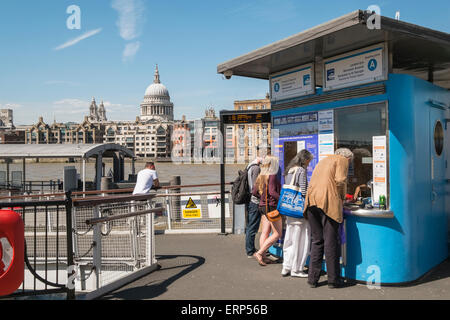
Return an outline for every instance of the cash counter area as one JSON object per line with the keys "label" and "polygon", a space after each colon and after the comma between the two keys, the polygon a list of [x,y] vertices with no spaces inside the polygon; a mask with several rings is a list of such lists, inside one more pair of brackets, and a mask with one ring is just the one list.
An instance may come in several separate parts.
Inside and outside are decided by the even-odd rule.
{"label": "cash counter area", "polygon": [[[345,237],[342,237],[342,275],[347,278],[363,282],[375,280],[382,284],[402,284],[415,281],[448,258],[448,190],[446,162],[448,153],[447,142],[450,101],[450,35],[383,17],[380,30],[368,30],[367,25],[368,14],[359,10],[217,66],[219,73],[269,79],[272,110],[272,152],[279,157],[282,169],[301,149],[307,149],[315,156],[308,168],[309,179],[317,162],[342,147],[350,148],[355,156],[348,173],[347,197],[344,207],[344,221]],[[435,72],[437,65],[443,72]],[[434,68],[425,68],[432,63]]]}

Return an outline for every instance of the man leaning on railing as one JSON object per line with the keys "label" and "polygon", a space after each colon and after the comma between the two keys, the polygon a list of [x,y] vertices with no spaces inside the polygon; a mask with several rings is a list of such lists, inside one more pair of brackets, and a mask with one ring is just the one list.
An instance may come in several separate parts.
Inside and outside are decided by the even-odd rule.
{"label": "man leaning on railing", "polygon": [[149,193],[151,189],[158,189],[160,185],[158,177],[155,166],[153,162],[147,162],[144,169],[138,172],[136,184],[132,195],[141,194],[145,194]]}

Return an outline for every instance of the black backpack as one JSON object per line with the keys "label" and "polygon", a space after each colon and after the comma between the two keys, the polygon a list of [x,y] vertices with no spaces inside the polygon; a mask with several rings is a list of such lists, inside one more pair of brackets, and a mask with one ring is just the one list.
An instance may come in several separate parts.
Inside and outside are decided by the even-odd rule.
{"label": "black backpack", "polygon": [[248,184],[248,171],[254,166],[256,166],[256,164],[252,164],[247,168],[243,170],[239,170],[238,172],[238,176],[234,181],[231,189],[231,193],[233,201],[236,204],[244,204],[249,202],[251,197],[251,196]]}

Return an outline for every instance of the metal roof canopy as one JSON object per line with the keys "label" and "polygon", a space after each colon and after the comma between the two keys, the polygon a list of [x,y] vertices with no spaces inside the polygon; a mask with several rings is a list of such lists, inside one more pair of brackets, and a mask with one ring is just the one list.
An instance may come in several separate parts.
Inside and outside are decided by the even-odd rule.
{"label": "metal roof canopy", "polygon": [[217,72],[241,76],[264,79],[268,79],[271,74],[308,63],[314,62],[316,85],[322,86],[323,59],[327,58],[382,42],[387,43],[389,55],[389,73],[406,73],[430,81],[444,88],[450,89],[450,34],[426,28],[416,25],[382,16],[380,16],[380,28],[369,29],[367,25],[369,14],[362,10],[357,10],[348,14],[271,44],[241,56],[218,65]]}
{"label": "metal roof canopy", "polygon": [[123,146],[116,144],[0,144],[0,159],[25,158],[88,158],[102,154],[103,157],[112,157],[114,152],[120,152],[124,155],[129,157],[134,158],[133,152]]}
{"label": "metal roof canopy", "polygon": [[[108,143],[110,144],[0,144],[0,159],[6,159],[7,173],[7,183],[9,183],[9,162],[13,159],[22,159],[22,181],[24,187],[26,179],[26,169],[25,158],[82,158],[82,166],[80,169],[82,172],[82,177],[83,191],[86,191],[86,162],[88,158],[95,157],[96,161],[95,166],[95,182],[97,190],[100,190],[103,167],[102,159],[108,157],[114,157],[113,164],[114,173],[113,182],[123,180],[124,176],[124,168],[123,157],[130,157],[132,160],[132,174],[134,175],[135,171],[134,160],[135,160],[134,153],[128,149],[118,144]],[[121,155],[117,158],[116,151]]]}

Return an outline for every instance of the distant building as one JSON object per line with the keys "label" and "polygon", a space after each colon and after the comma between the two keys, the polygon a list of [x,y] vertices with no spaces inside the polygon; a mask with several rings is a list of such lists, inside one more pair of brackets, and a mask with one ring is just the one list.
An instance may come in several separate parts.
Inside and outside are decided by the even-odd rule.
{"label": "distant building", "polygon": [[0,144],[23,144],[24,142],[25,137],[25,133],[24,131],[16,130],[0,130]]}
{"label": "distant building", "polygon": [[102,100],[101,104],[98,108],[96,104],[95,98],[93,98],[91,104],[89,108],[89,114],[88,119],[91,123],[102,122],[106,122],[107,120],[106,115],[106,111]]}
{"label": "distant building", "polygon": [[203,118],[195,120],[186,120],[183,115],[183,120],[174,124],[172,140],[172,160],[178,162],[192,163],[215,162],[220,162],[220,142],[220,120],[215,114],[215,110],[210,107],[205,111],[205,115]]}
{"label": "distant building", "polygon": [[[232,138],[230,126],[226,127],[227,137],[227,154],[231,155],[227,158],[229,162],[233,154],[234,149],[234,160],[237,162],[248,162],[253,160],[257,155],[257,150],[262,148],[266,149],[270,148],[271,140],[271,129],[270,122],[266,124],[253,124],[233,125],[234,129],[234,136]],[[253,100],[243,100],[234,102],[234,110],[263,110],[271,108],[270,99],[269,95],[267,94],[265,99]],[[228,152],[228,148],[230,148],[229,154]]]}
{"label": "distant building", "polygon": [[25,127],[24,140],[25,144],[90,144],[103,143],[104,129],[104,124],[92,123],[87,116],[86,116],[83,122],[79,124],[75,123],[54,123],[50,125],[45,123],[42,116],[40,117],[38,122],[31,126]]}
{"label": "distant building", "polygon": [[173,104],[170,100],[170,96],[168,90],[161,82],[158,67],[156,66],[153,83],[147,87],[144,95],[144,99],[140,106],[140,116],[134,121],[110,121],[106,123],[104,138],[104,142],[113,142],[126,147],[133,151],[137,157],[150,158],[161,161],[168,161],[171,156],[171,136],[174,124],[173,117]]}
{"label": "distant building", "polygon": [[154,120],[163,122],[174,121],[174,106],[170,99],[169,91],[161,82],[159,72],[157,64],[156,66],[153,83],[146,89],[143,102],[141,103],[140,108],[141,111],[140,116],[141,121]]}
{"label": "distant building", "polygon": [[13,122],[13,110],[11,109],[0,109],[0,128],[10,128],[10,129],[14,127]]}
{"label": "distant building", "polygon": [[205,162],[212,161],[220,161],[220,154],[221,150],[219,150],[220,136],[220,120],[215,114],[215,110],[212,108],[208,108],[205,112],[205,116],[202,120],[203,124],[203,157]]}
{"label": "distant building", "polygon": [[154,121],[141,121],[138,116],[135,121],[120,121],[108,123],[105,129],[104,142],[107,143],[115,143],[124,146],[133,151],[137,157],[152,158],[156,160],[168,160],[170,157],[170,148],[171,144],[170,139],[172,127],[172,124],[167,122],[163,123]]}

